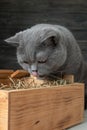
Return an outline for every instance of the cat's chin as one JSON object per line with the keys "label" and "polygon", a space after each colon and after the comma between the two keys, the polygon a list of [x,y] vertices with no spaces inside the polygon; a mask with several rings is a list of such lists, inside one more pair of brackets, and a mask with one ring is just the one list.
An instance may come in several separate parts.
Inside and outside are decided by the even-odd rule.
{"label": "cat's chin", "polygon": [[44,80],[46,79],[46,76],[44,75],[39,75],[38,74],[37,79]]}

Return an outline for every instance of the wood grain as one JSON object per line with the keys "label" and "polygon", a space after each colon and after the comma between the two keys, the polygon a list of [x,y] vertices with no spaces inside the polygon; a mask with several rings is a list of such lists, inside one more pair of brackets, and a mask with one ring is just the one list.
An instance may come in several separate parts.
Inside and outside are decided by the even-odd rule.
{"label": "wood grain", "polygon": [[8,92],[4,91],[1,91],[0,89],[0,130],[8,130],[8,123],[9,119],[8,121],[9,115],[9,110],[8,106],[9,102],[9,96]]}
{"label": "wood grain", "polygon": [[63,130],[74,125],[82,122],[83,121],[84,105],[84,89],[83,84],[71,84],[73,85],[61,87],[55,88],[33,89],[29,90],[10,91],[9,108],[9,115],[10,117],[8,122],[9,124],[9,129],[7,130]]}
{"label": "wood grain", "polygon": [[5,77],[5,79],[9,77],[14,71],[12,70],[0,70],[0,79],[4,79]]}
{"label": "wood grain", "polygon": [[74,75],[64,75],[63,79],[64,79],[70,82],[70,83],[74,83]]}
{"label": "wood grain", "polygon": [[15,72],[11,74],[11,78],[20,78],[28,76],[30,76],[29,72],[28,72],[24,70],[16,70]]}
{"label": "wood grain", "polygon": [[3,78],[5,79],[0,79],[0,84],[3,84],[8,85],[10,83],[10,79],[6,78],[8,79]]}

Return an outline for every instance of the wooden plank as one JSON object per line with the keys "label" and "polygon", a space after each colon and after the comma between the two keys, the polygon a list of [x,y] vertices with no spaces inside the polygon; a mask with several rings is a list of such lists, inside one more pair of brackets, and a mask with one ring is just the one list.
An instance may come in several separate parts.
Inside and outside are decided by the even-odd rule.
{"label": "wooden plank", "polygon": [[1,91],[0,89],[0,130],[8,130],[8,122],[9,110],[8,106],[9,102],[8,92],[4,91]]}
{"label": "wooden plank", "polygon": [[83,121],[84,105],[84,89],[83,84],[73,84],[73,85],[61,87],[51,88],[38,89],[24,90],[14,91],[10,91],[10,93],[9,112],[10,117],[8,122],[9,124],[9,129],[7,130],[63,130],[74,125],[82,122]]}
{"label": "wooden plank", "polygon": [[79,40],[81,41],[77,41],[79,45],[82,50],[86,50],[87,52],[87,40]]}
{"label": "wooden plank", "polygon": [[24,70],[16,70],[15,72],[11,74],[11,78],[21,78],[26,76],[30,76],[29,72],[28,72]]}
{"label": "wooden plank", "polygon": [[64,75],[63,79],[64,79],[70,82],[70,83],[74,83],[74,75]]}
{"label": "wooden plank", "polygon": [[3,84],[8,85],[10,83],[10,79],[7,79],[3,78],[5,79],[0,79],[0,84]]}
{"label": "wooden plank", "polygon": [[73,34],[77,40],[84,40],[82,39],[87,40],[87,36],[86,38],[87,34],[87,30],[71,30]]}
{"label": "wooden plank", "polygon": [[1,79],[6,78],[7,78],[15,71],[11,70],[7,70],[3,69],[5,70],[0,70],[0,77]]}

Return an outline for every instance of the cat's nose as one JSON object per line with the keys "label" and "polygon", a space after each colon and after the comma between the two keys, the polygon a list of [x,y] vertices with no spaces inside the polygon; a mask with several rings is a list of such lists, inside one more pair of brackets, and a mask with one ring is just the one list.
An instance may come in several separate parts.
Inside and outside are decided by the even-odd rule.
{"label": "cat's nose", "polygon": [[38,74],[37,70],[32,70],[32,75],[36,77],[38,76]]}

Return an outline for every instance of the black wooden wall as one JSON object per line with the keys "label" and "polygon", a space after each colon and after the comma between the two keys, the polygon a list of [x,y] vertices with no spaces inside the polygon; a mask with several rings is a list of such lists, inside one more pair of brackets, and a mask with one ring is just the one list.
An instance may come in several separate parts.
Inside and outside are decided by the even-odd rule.
{"label": "black wooden wall", "polygon": [[16,55],[16,48],[12,47],[4,42],[4,38],[5,39],[13,35],[17,32],[21,30],[23,30],[35,24],[40,23],[48,23],[59,24],[64,26],[71,30],[78,42],[81,48],[85,60],[87,60],[87,0],[0,0],[0,69],[16,69],[21,67],[17,64]]}

